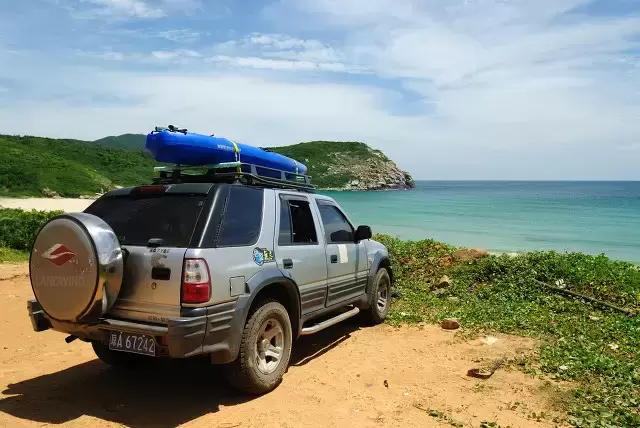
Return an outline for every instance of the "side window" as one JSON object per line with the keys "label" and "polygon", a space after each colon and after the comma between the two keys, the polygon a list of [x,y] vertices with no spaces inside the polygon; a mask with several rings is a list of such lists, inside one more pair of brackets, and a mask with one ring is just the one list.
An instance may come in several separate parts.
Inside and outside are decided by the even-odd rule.
{"label": "side window", "polygon": [[298,200],[281,200],[280,213],[280,228],[279,232],[278,245],[282,246],[302,244],[316,244],[318,243],[316,230],[309,202]]}
{"label": "side window", "polygon": [[331,205],[319,204],[319,208],[325,231],[327,243],[354,243],[354,231],[352,227],[341,212],[335,207]]}
{"label": "side window", "polygon": [[291,245],[293,241],[292,240],[292,230],[290,209],[288,201],[280,199],[280,225],[278,241],[278,245],[281,246]]}
{"label": "side window", "polygon": [[259,237],[261,229],[264,194],[262,189],[258,189],[240,186],[231,186],[230,191],[229,198],[222,221],[217,243],[217,247],[240,246],[247,246],[255,244]]}

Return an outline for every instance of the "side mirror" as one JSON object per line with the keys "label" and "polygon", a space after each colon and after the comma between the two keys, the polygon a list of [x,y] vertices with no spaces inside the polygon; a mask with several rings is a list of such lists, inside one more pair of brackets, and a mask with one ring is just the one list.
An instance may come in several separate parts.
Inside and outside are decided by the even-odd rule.
{"label": "side mirror", "polygon": [[370,227],[365,225],[362,225],[357,228],[355,235],[355,241],[358,242],[372,238],[372,231]]}

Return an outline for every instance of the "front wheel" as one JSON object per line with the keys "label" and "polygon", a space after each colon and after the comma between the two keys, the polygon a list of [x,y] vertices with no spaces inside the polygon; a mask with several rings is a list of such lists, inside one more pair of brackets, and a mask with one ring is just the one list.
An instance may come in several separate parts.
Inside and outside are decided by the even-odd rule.
{"label": "front wheel", "polygon": [[238,358],[228,366],[228,379],[230,384],[237,389],[253,394],[264,394],[276,388],[280,383],[289,363],[292,346],[292,329],[288,313],[281,303],[273,300],[265,300],[257,308],[246,322],[241,341]]}
{"label": "front wheel", "polygon": [[382,268],[377,271],[373,284],[371,300],[369,309],[365,313],[366,318],[373,324],[379,324],[383,322],[389,312],[391,292],[391,283],[390,276],[386,268]]}

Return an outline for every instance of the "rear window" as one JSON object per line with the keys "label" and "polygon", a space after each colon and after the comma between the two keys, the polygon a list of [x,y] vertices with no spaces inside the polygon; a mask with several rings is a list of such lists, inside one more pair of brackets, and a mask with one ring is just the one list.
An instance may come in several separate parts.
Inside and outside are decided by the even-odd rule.
{"label": "rear window", "polygon": [[165,194],[159,197],[136,199],[126,197],[104,198],[93,203],[85,212],[98,216],[102,219],[113,229],[122,245],[146,246],[150,239],[162,239],[162,246],[169,247],[188,247],[200,214],[205,203],[206,196],[180,195]]}
{"label": "rear window", "polygon": [[217,247],[242,246],[247,246],[255,244],[259,237],[261,229],[264,193],[262,189],[238,186],[231,186],[229,196],[220,228],[217,243]]}

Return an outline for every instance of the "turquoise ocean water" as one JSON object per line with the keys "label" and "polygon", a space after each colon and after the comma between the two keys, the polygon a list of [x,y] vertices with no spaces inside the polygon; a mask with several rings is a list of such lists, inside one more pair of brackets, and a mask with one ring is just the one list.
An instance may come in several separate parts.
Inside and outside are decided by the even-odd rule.
{"label": "turquoise ocean water", "polygon": [[459,246],[479,247],[498,252],[516,252],[530,250],[578,251],[593,254],[603,253],[612,258],[640,263],[640,182],[527,182],[419,181],[415,190],[379,192],[322,192],[336,199],[356,223],[370,225],[377,232],[414,240],[431,238]]}

